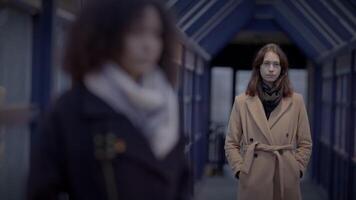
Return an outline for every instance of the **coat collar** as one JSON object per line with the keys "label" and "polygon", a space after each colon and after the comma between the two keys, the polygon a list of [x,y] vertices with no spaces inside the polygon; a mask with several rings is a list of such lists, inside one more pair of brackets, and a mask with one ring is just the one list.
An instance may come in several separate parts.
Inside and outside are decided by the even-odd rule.
{"label": "coat collar", "polygon": [[291,97],[285,97],[284,99],[283,97],[280,103],[272,112],[268,121],[269,127],[271,130],[273,127],[278,121],[286,112],[290,107],[292,103],[292,101]]}
{"label": "coat collar", "polygon": [[87,118],[104,118],[111,117],[115,115],[120,115],[121,117],[121,114],[116,112],[107,104],[99,98],[90,92],[84,85],[80,85],[78,89],[79,89],[81,105],[81,111],[84,117]]}
{"label": "coat collar", "polygon": [[[93,94],[83,85],[74,90],[80,90],[76,93],[80,96],[81,112],[83,119],[95,120],[101,122],[108,122],[112,120],[117,119],[121,121],[126,124],[127,130],[131,132],[124,132],[118,136],[125,141],[128,145],[126,153],[153,170],[159,170],[158,173],[162,173],[161,170],[163,163],[175,163],[174,159],[177,154],[179,154],[179,151],[184,151],[181,149],[184,145],[183,138],[180,137],[179,142],[175,146],[173,150],[162,160],[158,160],[154,155],[149,145],[147,140],[139,130],[132,124],[128,118],[121,113],[118,113],[107,104],[99,98]],[[97,127],[99,135],[101,130],[105,130],[106,126],[100,123],[99,127]]]}
{"label": "coat collar", "polygon": [[273,137],[271,133],[272,128],[285,113],[290,106],[292,101],[291,102],[291,98],[282,98],[281,102],[280,103],[272,112],[270,116],[269,120],[267,120],[264,109],[262,103],[257,95],[255,95],[255,96],[247,98],[247,106],[250,113],[257,125],[260,130],[264,135],[267,140],[270,144],[274,144],[275,142]]}

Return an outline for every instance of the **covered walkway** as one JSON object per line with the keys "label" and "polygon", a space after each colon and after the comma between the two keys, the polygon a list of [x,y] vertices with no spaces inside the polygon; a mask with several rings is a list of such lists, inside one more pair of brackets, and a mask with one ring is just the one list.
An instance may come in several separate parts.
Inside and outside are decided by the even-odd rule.
{"label": "covered walkway", "polygon": [[[243,90],[247,80],[252,60],[257,49],[263,45],[271,42],[279,44],[286,52],[290,62],[291,69],[303,73],[303,79],[296,78],[297,88],[303,88],[312,131],[313,142],[313,153],[308,172],[302,182],[302,193],[305,200],[356,200],[356,0],[164,0],[171,11],[176,13],[178,30],[182,36],[177,47],[177,58],[171,62],[179,66],[179,73],[180,86],[178,90],[182,125],[181,130],[187,139],[186,154],[193,172],[194,197],[199,200],[236,200],[237,181],[232,177],[228,168],[224,167],[223,176],[207,176],[206,169],[212,162],[210,155],[220,148],[217,154],[221,161],[224,156],[221,147],[228,116],[234,96]],[[59,70],[62,65],[60,58],[63,51],[63,44],[71,23],[86,0],[0,0],[0,107],[4,117],[0,119],[0,200],[23,200],[28,166],[30,139],[42,114],[54,98],[70,87],[71,81]],[[214,69],[228,70],[227,77],[214,79]],[[215,82],[221,83],[222,87],[217,95],[212,95]],[[222,120],[214,119],[217,115],[214,110],[224,110]],[[213,108],[214,98],[218,100],[225,108]],[[218,148],[211,148],[210,141],[219,143]]]}

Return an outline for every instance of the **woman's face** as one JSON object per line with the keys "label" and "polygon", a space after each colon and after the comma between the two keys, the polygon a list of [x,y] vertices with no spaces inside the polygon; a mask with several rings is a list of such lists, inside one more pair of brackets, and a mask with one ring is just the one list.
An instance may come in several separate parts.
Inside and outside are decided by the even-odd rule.
{"label": "woman's face", "polygon": [[271,51],[268,51],[265,55],[263,61],[263,62],[260,67],[260,72],[261,76],[265,83],[269,84],[270,86],[279,78],[281,71],[280,61],[279,56],[275,53]]}
{"label": "woman's face", "polygon": [[157,10],[152,6],[147,6],[142,12],[140,18],[133,23],[129,28],[127,33],[123,39],[123,47],[120,55],[118,61],[121,67],[131,75],[135,79],[137,79],[144,74],[150,71],[156,67],[159,61],[162,51],[163,47],[162,34],[162,22],[159,14]]}

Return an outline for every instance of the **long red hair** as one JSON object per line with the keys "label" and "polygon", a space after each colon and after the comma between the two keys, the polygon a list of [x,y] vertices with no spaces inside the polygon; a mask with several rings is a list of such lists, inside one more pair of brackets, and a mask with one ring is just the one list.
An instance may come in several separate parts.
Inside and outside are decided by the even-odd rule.
{"label": "long red hair", "polygon": [[265,54],[268,52],[272,52],[278,55],[280,60],[281,72],[279,78],[274,82],[275,86],[281,89],[283,97],[289,97],[292,95],[293,91],[288,75],[288,71],[289,65],[288,60],[286,55],[278,45],[273,43],[271,43],[262,47],[257,53],[252,65],[253,69],[252,70],[252,74],[245,93],[250,96],[254,96],[259,93],[258,92],[258,87],[260,83],[261,85],[262,79],[262,78],[260,74],[260,68],[263,62]]}

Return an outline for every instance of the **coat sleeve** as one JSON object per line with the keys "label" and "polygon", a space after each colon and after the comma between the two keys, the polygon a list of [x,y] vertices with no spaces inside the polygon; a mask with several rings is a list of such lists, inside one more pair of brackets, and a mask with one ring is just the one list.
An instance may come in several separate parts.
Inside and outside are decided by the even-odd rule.
{"label": "coat sleeve", "polygon": [[231,113],[228,126],[227,133],[225,141],[225,152],[227,160],[235,176],[241,169],[243,163],[243,159],[240,153],[241,143],[242,134],[243,134],[242,130],[241,119],[238,102],[236,96],[235,100]]}
{"label": "coat sleeve", "polygon": [[304,174],[310,158],[312,149],[312,141],[309,122],[307,113],[304,102],[302,97],[300,95],[300,106],[298,120],[297,135],[296,133],[297,148],[295,156],[296,160],[298,161],[301,172]]}
{"label": "coat sleeve", "polygon": [[60,192],[64,190],[64,175],[62,172],[64,169],[61,148],[59,136],[60,132],[59,122],[54,113],[51,113],[45,118],[44,122],[40,126],[39,131],[34,131],[31,137],[30,169],[29,174],[27,192],[27,200],[52,200],[57,199]]}

